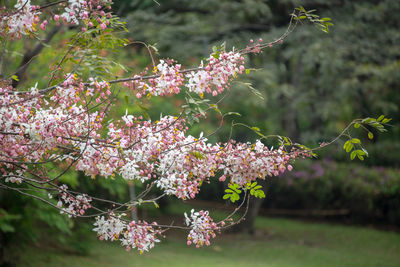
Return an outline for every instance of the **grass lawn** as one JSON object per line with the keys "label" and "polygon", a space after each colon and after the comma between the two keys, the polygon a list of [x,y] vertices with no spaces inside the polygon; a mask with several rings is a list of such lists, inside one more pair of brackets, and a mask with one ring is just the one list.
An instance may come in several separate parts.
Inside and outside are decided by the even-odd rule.
{"label": "grass lawn", "polygon": [[54,249],[31,247],[25,251],[21,260],[21,266],[89,266],[149,266],[165,267],[194,266],[209,267],[216,266],[221,267],[228,266],[232,267],[283,266],[400,266],[400,234],[359,227],[306,222],[284,219],[261,217],[255,222],[258,230],[255,236],[243,235],[218,235],[210,247],[198,249],[186,245],[185,232],[172,232],[150,252],[140,255],[135,251],[127,252],[116,243],[93,241],[89,256],[80,256],[62,253]]}

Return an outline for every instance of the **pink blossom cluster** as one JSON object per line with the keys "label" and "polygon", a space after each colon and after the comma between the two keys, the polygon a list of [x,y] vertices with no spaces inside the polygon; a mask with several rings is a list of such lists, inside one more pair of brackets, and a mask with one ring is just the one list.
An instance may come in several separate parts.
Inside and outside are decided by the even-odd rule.
{"label": "pink blossom cluster", "polygon": [[135,89],[137,98],[147,95],[162,96],[176,94],[180,92],[184,79],[183,75],[184,74],[180,73],[181,68],[181,64],[174,64],[174,60],[169,59],[165,60],[160,60],[159,64],[155,66],[153,72],[157,74],[158,77],[146,80],[140,79],[140,76],[136,76],[133,78],[138,78],[138,80],[130,82],[126,82],[124,86],[132,87]]}
{"label": "pink blossom cluster", "polygon": [[68,0],[68,4],[65,8],[65,12],[61,14],[61,19],[62,17],[63,21],[68,22],[74,24],[79,24],[78,18],[81,19],[88,18],[88,12],[85,10],[87,6],[87,2],[84,0]]}
{"label": "pink blossom cluster", "polygon": [[212,55],[208,58],[208,63],[205,67],[201,62],[200,70],[194,71],[185,75],[188,81],[185,85],[190,91],[199,94],[208,93],[214,95],[221,94],[224,90],[228,88],[230,82],[237,74],[241,74],[244,69],[244,58],[240,55],[242,54],[232,51],[228,52],[223,52],[219,54],[218,59]]}
{"label": "pink blossom cluster", "polygon": [[36,31],[36,25],[39,23],[40,19],[39,17],[40,13],[37,6],[31,5],[31,0],[18,0],[14,7],[14,10],[13,10],[7,14],[0,14],[0,28],[5,30],[5,32],[9,34],[10,37],[20,38],[22,35],[26,35]]}
{"label": "pink blossom cluster", "polygon": [[[73,24],[78,25],[80,20],[84,21],[87,26],[92,27],[95,25],[90,20],[92,17],[98,24],[99,28],[103,30],[106,29],[109,24],[107,18],[111,18],[112,16],[111,12],[106,12],[105,9],[110,9],[111,0],[68,0],[68,3],[61,15],[54,15],[53,19],[59,23],[60,19],[64,22]],[[86,31],[86,27],[81,30]]]}
{"label": "pink blossom cluster", "polygon": [[[36,87],[23,97],[13,93],[12,88],[0,88],[0,119],[2,123],[0,127],[0,145],[3,152],[1,158],[5,163],[4,173],[10,172],[14,167],[13,163],[29,163],[53,160],[75,164],[75,168],[89,175],[113,176],[117,174],[128,180],[138,179],[143,182],[151,180],[167,194],[183,199],[194,198],[199,191],[201,183],[214,176],[217,171],[222,171],[224,175],[221,181],[227,178],[240,185],[268,176],[277,175],[289,167],[289,161],[304,154],[294,153],[289,154],[282,149],[270,150],[259,141],[254,144],[230,142],[226,144],[210,144],[202,135],[198,138],[185,134],[187,127],[184,119],[170,116],[166,116],[155,122],[126,114],[116,123],[104,124],[105,110],[97,110],[89,107],[99,105],[108,98],[111,93],[108,82],[92,80],[89,84],[85,84],[75,75],[67,74],[64,82],[57,87],[49,98],[50,102],[39,96]],[[103,138],[106,130],[107,138]]]}
{"label": "pink blossom cluster", "polygon": [[154,222],[150,224],[144,221],[132,221],[128,223],[121,219],[121,216],[116,216],[112,214],[106,219],[102,216],[96,217],[96,221],[94,224],[95,228],[93,229],[98,235],[100,240],[109,240],[111,241],[120,240],[122,246],[125,246],[127,251],[133,248],[139,249],[140,254],[154,247],[155,243],[160,242],[156,235],[161,235],[162,231],[157,228],[157,223]]}
{"label": "pink blossom cluster", "polygon": [[86,210],[90,208],[91,208],[91,204],[92,199],[88,196],[84,194],[79,194],[74,196],[74,195],[68,192],[68,186],[66,185],[61,185],[58,189],[59,196],[59,200],[57,204],[57,207],[61,209],[61,213],[67,213],[69,217],[80,215],[84,215]]}
{"label": "pink blossom cluster", "polygon": [[[143,182],[154,178],[156,186],[162,189],[166,194],[173,195],[183,199],[194,198],[199,191],[200,183],[207,178],[214,176],[215,168],[221,163],[221,159],[215,155],[219,150],[219,145],[206,144],[206,139],[201,137],[197,139],[192,136],[186,136],[185,132],[187,128],[184,124],[184,120],[169,116],[161,117],[160,120],[153,123],[150,121],[139,121],[131,115],[125,115],[123,119],[130,131],[116,130],[114,124],[110,126],[109,138],[119,138],[119,145],[122,149],[122,153],[123,157],[120,163],[119,173],[124,178],[130,180],[135,179],[139,179]],[[114,163],[115,168],[119,167]]]}
{"label": "pink blossom cluster", "polygon": [[19,169],[16,169],[8,173],[7,174],[4,168],[2,168],[1,171],[3,174],[4,179],[5,177],[5,182],[20,184],[23,182],[22,177],[23,171]]}
{"label": "pink blossom cluster", "polygon": [[[92,21],[93,20],[101,30],[105,30],[110,24],[109,20],[113,15],[105,10],[110,9],[111,0],[68,0],[62,13],[53,15],[53,19],[59,26],[61,22],[78,25],[79,21],[83,21],[86,26],[90,28],[95,26]],[[45,30],[48,23],[46,19],[40,23],[41,6],[31,5],[31,0],[17,0],[13,10],[9,12],[0,12],[0,27],[10,38],[21,38],[22,35],[28,35],[37,31],[38,29],[37,25],[40,24],[40,29]],[[86,31],[87,27],[83,27],[81,31]],[[64,3],[60,3],[61,7]]]}
{"label": "pink blossom cluster", "polygon": [[142,221],[136,221],[138,222],[133,221],[129,223],[126,227],[126,231],[125,231],[123,236],[120,240],[122,245],[125,246],[128,252],[131,248],[137,248],[141,254],[143,251],[147,251],[152,248],[153,248],[155,243],[161,241],[155,236],[161,235],[162,231],[156,228],[158,223],[154,222],[151,224],[146,223],[148,222]]}
{"label": "pink blossom cluster", "polygon": [[[0,158],[4,163],[2,171],[14,169],[14,163],[36,163],[54,160],[62,161],[66,159],[72,160],[85,151],[84,147],[88,147],[86,139],[92,140],[101,136],[96,131],[102,128],[102,124],[105,114],[100,110],[88,111],[90,106],[99,100],[103,101],[111,94],[108,83],[102,81],[98,82],[93,80],[88,87],[84,85],[77,76],[68,74],[62,84],[56,87],[48,99],[44,98],[38,91],[36,87],[31,88],[30,94],[16,94],[11,86],[0,88],[0,148],[2,152]],[[61,150],[69,153],[58,153]]]}
{"label": "pink blossom cluster", "polygon": [[[145,80],[139,75],[134,76],[134,80],[130,82],[125,82],[124,85],[131,88],[135,91],[138,98],[148,95],[162,96],[165,95],[178,94],[181,90],[183,84],[190,92],[194,92],[202,96],[205,92],[215,96],[221,93],[228,88],[230,82],[237,74],[241,74],[244,69],[244,59],[241,54],[234,51],[229,52],[222,52],[217,58],[212,55],[209,57],[208,62],[205,67],[202,62],[198,69],[183,75],[180,64],[174,64],[174,60],[160,60],[160,62],[154,69],[158,77]],[[185,84],[185,79],[187,80]]]}
{"label": "pink blossom cluster", "polygon": [[[124,179],[139,179],[143,182],[151,179],[155,179],[155,184],[167,194],[173,195],[183,199],[194,198],[199,191],[200,183],[214,176],[217,171],[222,171],[224,175],[221,182],[228,177],[232,182],[242,185],[259,178],[263,179],[267,176],[275,176],[287,169],[291,170],[290,161],[298,157],[308,155],[302,152],[287,153],[281,147],[277,150],[269,149],[258,140],[255,144],[245,143],[236,143],[232,141],[226,144],[210,144],[202,135],[198,139],[189,135],[185,135],[186,128],[182,119],[167,116],[154,123],[149,121],[139,122],[131,115],[125,115],[123,119],[131,129],[128,133],[112,128],[112,136],[124,136],[120,140],[124,156],[119,172]],[[136,127],[132,126],[136,123]]]}
{"label": "pink blossom cluster", "polygon": [[32,87],[31,92],[22,97],[14,93],[12,86],[4,86],[0,91],[0,148],[2,152],[0,158],[4,163],[1,165],[3,174],[7,174],[8,171],[15,169],[12,163],[20,161],[38,161],[43,155],[45,151],[40,151],[35,141],[38,137],[29,128],[35,128],[36,122],[32,121],[32,126],[27,127],[27,124],[35,113],[36,108],[40,108],[40,97],[29,99],[32,95],[36,94],[37,89]]}
{"label": "pink blossom cluster", "polygon": [[191,229],[187,238],[187,245],[195,244],[197,248],[198,248],[204,245],[209,246],[210,244],[210,239],[216,236],[215,232],[220,229],[210,216],[208,211],[203,211],[195,212],[193,208],[191,211],[190,218],[185,212],[185,221],[186,225],[190,227]]}
{"label": "pink blossom cluster", "polygon": [[306,153],[300,152],[286,153],[281,146],[278,150],[268,149],[261,141],[257,140],[255,144],[245,143],[236,143],[232,140],[227,146],[223,154],[224,162],[220,167],[224,174],[219,180],[224,181],[228,176],[231,182],[241,185],[243,185],[249,182],[254,181],[258,178],[263,179],[268,176],[276,176],[283,172],[287,169],[291,170],[292,166],[288,163],[297,157],[309,155]]}

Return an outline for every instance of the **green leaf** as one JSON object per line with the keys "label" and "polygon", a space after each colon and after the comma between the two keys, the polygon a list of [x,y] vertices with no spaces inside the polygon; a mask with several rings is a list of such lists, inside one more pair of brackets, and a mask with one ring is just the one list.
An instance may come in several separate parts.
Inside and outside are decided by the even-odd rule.
{"label": "green leaf", "polygon": [[216,104],[212,104],[209,106],[220,114],[222,115],[222,113]]}
{"label": "green leaf", "polygon": [[19,81],[19,79],[17,75],[12,75],[12,79],[16,81]]}
{"label": "green leaf", "polygon": [[369,139],[373,139],[374,137],[373,133],[372,132],[368,132],[368,137]]}
{"label": "green leaf", "polygon": [[241,193],[241,190],[239,189],[235,189],[235,192],[239,194]]}
{"label": "green leaf", "polygon": [[232,203],[233,203],[241,198],[240,197],[238,194],[232,193],[234,194],[231,194],[230,198]]}
{"label": "green leaf", "polygon": [[360,124],[359,123],[355,123],[354,126],[354,128],[359,128],[360,126]]}
{"label": "green leaf", "polygon": [[201,160],[205,158],[203,154],[201,152],[197,151],[192,151],[188,153],[193,156],[197,159],[200,159]]}
{"label": "green leaf", "polygon": [[348,154],[354,147],[353,143],[351,143],[349,142],[346,147],[345,149]]}
{"label": "green leaf", "polygon": [[378,121],[382,121],[384,119],[384,115],[382,115],[376,120]]}
{"label": "green leaf", "polygon": [[350,156],[351,160],[355,160],[353,159],[355,158],[357,154],[356,151],[352,151],[351,155]]}
{"label": "green leaf", "polygon": [[5,224],[1,223],[3,224],[0,224],[0,230],[5,233],[10,232],[15,232],[15,228],[12,225],[4,223]]}
{"label": "green leaf", "polygon": [[304,8],[304,7],[300,5],[298,9],[299,10],[304,12],[307,13],[307,12]]}
{"label": "green leaf", "polygon": [[225,113],[224,116],[233,115],[241,116],[241,114],[237,112],[227,112],[229,113]]}
{"label": "green leaf", "polygon": [[365,155],[365,152],[362,150],[356,150],[357,155],[361,156]]}
{"label": "green leaf", "polygon": [[355,144],[359,144],[362,142],[358,139],[356,138],[352,138],[354,139],[351,139],[351,142]]}
{"label": "green leaf", "polygon": [[343,148],[345,151],[349,143],[349,141],[346,141],[344,144]]}
{"label": "green leaf", "polygon": [[251,127],[251,129],[255,131],[260,132],[260,128],[256,127]]}
{"label": "green leaf", "polygon": [[366,118],[361,121],[364,123],[371,124],[369,123],[374,122],[377,120],[373,118]]}

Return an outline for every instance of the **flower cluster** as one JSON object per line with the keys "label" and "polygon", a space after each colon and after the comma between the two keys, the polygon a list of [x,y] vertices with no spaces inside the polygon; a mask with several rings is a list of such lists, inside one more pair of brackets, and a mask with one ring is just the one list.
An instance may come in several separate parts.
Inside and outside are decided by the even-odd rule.
{"label": "flower cluster", "polygon": [[[89,84],[85,84],[75,75],[67,74],[63,83],[57,86],[49,100],[57,106],[51,105],[38,94],[37,88],[33,87],[30,93],[23,97],[13,93],[12,88],[1,88],[0,107],[1,132],[0,136],[4,162],[10,161],[8,168],[12,167],[12,162],[39,162],[43,160],[66,160],[88,175],[112,176],[118,173],[127,180],[138,179],[143,182],[153,179],[156,185],[166,193],[182,199],[194,198],[202,182],[214,176],[218,170],[223,171],[225,177],[229,177],[231,181],[240,185],[268,176],[277,175],[286,169],[290,160],[302,155],[298,154],[288,154],[282,149],[270,150],[259,141],[254,144],[230,142],[226,144],[211,144],[203,137],[196,138],[186,134],[187,127],[184,119],[170,116],[166,116],[155,122],[126,114],[120,122],[104,124],[105,112],[89,108],[90,105],[99,105],[108,98],[111,93],[108,82],[91,79]],[[107,129],[107,139],[102,139],[100,133]],[[67,153],[56,153],[60,148]]]}
{"label": "flower cluster", "polygon": [[216,223],[214,223],[212,219],[209,215],[209,211],[203,211],[195,212],[192,208],[191,212],[190,217],[185,213],[185,221],[186,225],[192,227],[187,238],[187,245],[195,244],[197,248],[198,248],[204,245],[209,246],[210,244],[210,239],[216,237],[215,231],[220,230]]}
{"label": "flower cluster", "polygon": [[[2,166],[10,170],[15,168],[15,163],[38,163],[53,160],[61,161],[78,157],[85,152],[85,148],[89,148],[86,137],[97,138],[98,134],[96,130],[100,129],[105,115],[103,111],[96,111],[88,112],[89,105],[93,105],[93,99],[104,101],[110,93],[108,83],[93,81],[87,87],[74,75],[66,75],[64,83],[56,87],[50,98],[46,100],[38,91],[36,87],[32,88],[30,92],[25,94],[16,94],[11,86],[0,88],[0,146],[2,153],[0,159],[6,163]],[[69,153],[58,153],[59,149]],[[4,173],[8,172],[3,167]],[[81,158],[83,164],[85,160]]]}
{"label": "flower cluster", "polygon": [[98,235],[100,240],[108,240],[112,241],[119,240],[121,241],[121,245],[126,247],[127,252],[132,248],[137,248],[141,254],[144,251],[149,251],[149,249],[153,248],[156,242],[161,242],[157,239],[157,235],[161,235],[162,231],[157,228],[157,223],[154,222],[150,224],[144,221],[132,221],[129,223],[127,223],[121,219],[121,216],[116,216],[111,214],[108,219],[105,219],[104,216],[96,217],[96,221],[94,224],[95,228],[93,229]]}
{"label": "flower cluster", "polygon": [[87,12],[82,10],[87,6],[87,2],[84,0],[68,0],[68,4],[66,8],[65,7],[65,12],[61,14],[62,19],[67,22],[71,22],[73,24],[79,24],[78,18],[87,18]]}
{"label": "flower cluster", "polygon": [[[91,204],[90,204],[92,200],[91,198],[84,194],[79,194],[75,196],[72,194],[68,192],[68,188],[67,185],[63,185],[58,188],[59,195],[59,200],[57,204],[57,207],[61,209],[61,213],[67,213],[69,217],[80,215],[84,215],[85,211],[90,208],[91,208]],[[67,206],[64,209],[63,206]]]}
{"label": "flower cluster", "polygon": [[3,176],[5,179],[6,184],[7,182],[12,183],[21,184],[23,180],[22,180],[21,176],[23,173],[23,171],[19,169],[15,169],[14,172],[10,172],[6,174],[4,168],[1,169],[1,170],[4,175]]}
{"label": "flower cluster", "polygon": [[[199,186],[204,179],[214,176],[214,171],[217,164],[215,153],[219,151],[219,146],[207,144],[205,138],[196,139],[192,136],[185,136],[186,127],[184,125],[184,120],[169,116],[167,116],[154,123],[150,121],[140,122],[136,121],[136,126],[124,135],[119,130],[117,136],[123,136],[120,141],[120,145],[123,146],[124,163],[120,170],[122,177],[126,179],[139,179],[143,182],[152,178],[156,178],[156,185],[166,193],[171,194],[183,199],[194,198],[196,193],[199,191]],[[128,115],[123,118],[129,127],[134,123],[134,117]],[[208,152],[207,156],[202,153]]]}
{"label": "flower cluster", "polygon": [[181,68],[181,64],[174,64],[174,60],[169,59],[165,60],[160,60],[159,65],[155,66],[153,72],[157,74],[158,77],[146,80],[140,79],[140,76],[134,76],[139,79],[130,83],[125,83],[125,85],[131,87],[135,88],[137,98],[141,98],[142,96],[149,95],[160,96],[176,94],[180,92],[184,79],[183,75],[184,74],[180,73]]}
{"label": "flower cluster", "polygon": [[249,182],[254,181],[258,178],[263,179],[268,176],[276,176],[284,172],[287,168],[292,169],[288,161],[300,156],[309,156],[304,153],[288,153],[284,151],[282,147],[276,150],[268,149],[261,141],[257,140],[255,144],[245,143],[236,143],[233,141],[227,145],[227,148],[224,153],[224,162],[221,167],[224,173],[224,177],[230,177],[231,182],[241,185],[243,185]]}
{"label": "flower cluster", "polygon": [[106,19],[112,17],[111,13],[106,13],[103,9],[109,5],[111,1],[107,0],[68,0],[68,3],[61,15],[55,15],[54,20],[58,22],[61,18],[65,23],[69,23],[73,24],[78,25],[80,20],[85,21],[85,24],[88,24],[89,27],[93,27],[93,23],[88,18],[95,18],[101,29],[105,29],[109,23]]}
{"label": "flower cluster", "polygon": [[97,226],[92,230],[98,233],[96,234],[98,235],[100,240],[108,240],[112,241],[120,239],[119,238],[121,233],[125,230],[126,226],[126,221],[125,223],[122,219],[121,221],[121,215],[119,216],[114,216],[112,213],[106,220],[104,216],[100,216],[96,217],[96,222],[95,220],[94,226]]}
{"label": "flower cluster", "polygon": [[224,52],[220,53],[218,57],[211,55],[208,60],[208,64],[204,67],[202,62],[200,66],[200,70],[191,72],[185,75],[188,79],[188,83],[184,84],[190,91],[199,94],[208,93],[214,95],[214,96],[223,92],[229,86],[229,82],[238,74],[242,73],[244,69],[244,58],[240,55],[242,54],[232,51],[228,52]]}
{"label": "flower cluster", "polygon": [[143,251],[147,251],[152,248],[153,248],[155,243],[161,241],[157,237],[157,235],[161,235],[162,231],[154,227],[157,227],[157,223],[153,222],[151,225],[144,221],[143,222],[139,220],[138,222],[133,221],[129,223],[126,227],[126,231],[125,231],[123,236],[120,240],[122,245],[126,247],[128,252],[131,248],[137,248],[141,254]]}
{"label": "flower cluster", "polygon": [[[145,80],[139,75],[134,76],[133,82],[124,82],[125,86],[132,88],[136,91],[136,96],[140,98],[145,95],[153,95],[158,96],[176,94],[180,92],[183,84],[187,87],[190,92],[194,92],[200,95],[207,93],[211,94],[215,96],[221,93],[228,87],[230,82],[237,74],[241,74],[244,69],[244,59],[240,53],[233,51],[220,53],[216,58],[214,54],[208,58],[206,66],[201,63],[198,69],[183,75],[180,64],[174,64],[174,60],[160,60],[160,63],[154,68],[154,72],[157,73],[157,77]],[[186,83],[183,82],[187,79]]]}
{"label": "flower cluster", "polygon": [[[97,25],[102,30],[106,29],[110,23],[108,19],[112,17],[112,13],[104,11],[108,8],[110,9],[111,0],[68,0],[65,6],[64,11],[60,14],[55,14],[52,19],[60,26],[60,22],[69,23],[73,25],[78,25],[79,21],[83,21],[89,27],[93,27]],[[9,37],[19,38],[23,35],[28,35],[36,32],[38,28],[37,26],[40,22],[40,6],[31,5],[31,0],[17,0],[13,10],[9,12],[0,13],[0,26]],[[45,30],[48,23],[45,19],[40,25],[40,29]],[[90,20],[94,18],[96,25]],[[81,30],[86,31],[85,26]]]}
{"label": "flower cluster", "polygon": [[5,28],[5,32],[9,34],[12,37],[20,38],[22,35],[26,35],[36,31],[36,26],[40,20],[39,15],[40,13],[37,6],[31,5],[31,0],[18,0],[14,7],[15,9],[8,14],[4,14],[0,19],[0,28]]}

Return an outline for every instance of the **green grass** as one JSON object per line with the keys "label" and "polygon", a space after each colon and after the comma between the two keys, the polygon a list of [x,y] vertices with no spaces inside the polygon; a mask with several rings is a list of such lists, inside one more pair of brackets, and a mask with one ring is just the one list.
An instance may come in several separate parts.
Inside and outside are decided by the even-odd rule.
{"label": "green grass", "polygon": [[94,241],[90,243],[91,251],[88,256],[80,256],[62,253],[54,249],[33,247],[26,250],[21,260],[21,266],[125,266],[154,266],[161,267],[198,266],[207,267],[216,266],[221,267],[228,266],[237,267],[244,266],[248,267],[267,266],[400,266],[400,234],[359,227],[304,222],[292,220],[261,217],[256,221],[257,231],[256,236],[242,235],[218,235],[210,247],[198,249],[186,245],[184,232],[172,232],[150,252],[139,255],[136,251],[127,252],[116,243]]}

